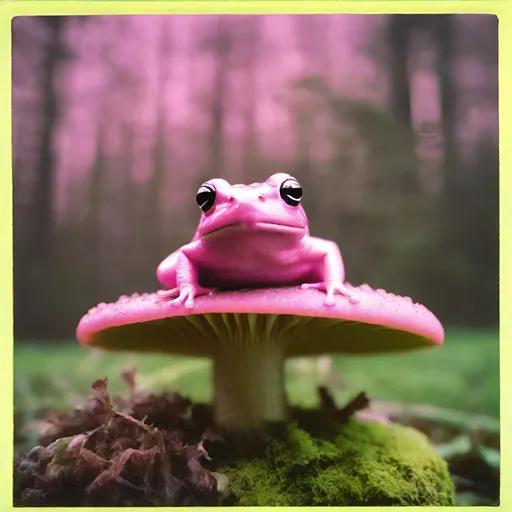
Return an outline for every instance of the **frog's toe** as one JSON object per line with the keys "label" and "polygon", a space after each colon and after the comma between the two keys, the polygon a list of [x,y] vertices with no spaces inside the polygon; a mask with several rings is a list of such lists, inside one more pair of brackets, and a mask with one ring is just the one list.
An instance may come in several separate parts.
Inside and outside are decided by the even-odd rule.
{"label": "frog's toe", "polygon": [[318,283],[303,283],[300,287],[300,288],[305,290],[310,289],[314,289],[323,290],[326,288],[325,287],[324,283],[320,282]]}
{"label": "frog's toe", "polygon": [[195,294],[196,296],[201,295],[208,295],[212,296],[216,294],[217,290],[214,288],[207,288],[198,286],[197,288],[196,286]]}
{"label": "frog's toe", "polygon": [[193,295],[189,295],[184,304],[187,309],[193,309],[194,307],[194,299]]}
{"label": "frog's toe", "polygon": [[174,297],[178,295],[179,295],[179,288],[172,288],[174,289],[164,290],[159,290],[156,292],[158,297],[163,298],[167,298]]}
{"label": "frog's toe", "polygon": [[332,306],[336,304],[336,300],[334,296],[328,295],[324,300],[324,304],[329,305],[327,306]]}
{"label": "frog's toe", "polygon": [[180,296],[170,301],[170,304],[173,306],[177,306],[181,305],[184,299]]}

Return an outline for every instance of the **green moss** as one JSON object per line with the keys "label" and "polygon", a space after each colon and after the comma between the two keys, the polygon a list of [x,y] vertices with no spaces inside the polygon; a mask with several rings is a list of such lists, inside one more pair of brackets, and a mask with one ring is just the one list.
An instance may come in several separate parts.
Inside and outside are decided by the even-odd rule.
{"label": "green moss", "polygon": [[351,421],[344,425],[337,436],[329,440],[315,438],[294,424],[289,425],[287,435],[282,438],[267,436],[265,452],[258,457],[229,463],[220,471],[229,477],[229,504],[241,506],[286,506],[409,505],[421,506],[430,505],[455,505],[454,487],[451,481],[446,463],[441,459],[424,435],[412,428],[395,425],[388,426],[367,422]]}

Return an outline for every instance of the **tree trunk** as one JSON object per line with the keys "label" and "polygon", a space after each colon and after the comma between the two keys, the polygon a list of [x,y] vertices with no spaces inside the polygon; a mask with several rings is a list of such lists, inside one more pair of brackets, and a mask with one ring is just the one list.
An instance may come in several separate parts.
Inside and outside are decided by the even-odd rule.
{"label": "tree trunk", "polygon": [[224,174],[224,163],[223,139],[224,124],[226,113],[226,102],[229,64],[229,60],[232,44],[232,38],[226,25],[227,22],[224,16],[218,16],[217,23],[216,36],[213,43],[213,49],[216,62],[216,67],[214,77],[212,100],[212,133],[210,141],[211,166],[209,170],[210,177],[222,177]]}
{"label": "tree trunk", "polygon": [[437,57],[441,107],[442,129],[444,144],[443,170],[444,192],[444,205],[448,207],[457,196],[457,176],[459,160],[456,131],[457,109],[456,93],[454,75],[454,60],[452,19],[450,15],[438,15],[436,21],[434,34],[438,44],[438,53]]}
{"label": "tree trunk", "polygon": [[52,289],[52,283],[55,278],[52,265],[55,239],[54,226],[55,222],[54,215],[55,171],[54,138],[59,116],[59,100],[55,85],[55,76],[65,53],[64,51],[63,30],[66,19],[62,17],[49,17],[44,19],[49,38],[41,66],[40,85],[42,105],[41,126],[41,138],[39,142],[39,158],[36,166],[30,230],[31,234],[28,245],[28,254],[30,262],[30,290],[25,291],[31,295],[31,300],[27,301],[25,314],[30,320],[30,329],[27,335],[39,337],[49,335],[51,330],[51,319],[47,306],[50,302],[47,295]]}
{"label": "tree trunk", "polygon": [[[409,66],[409,60],[411,52],[411,39],[415,22],[415,18],[409,15],[391,15],[388,28],[388,40],[390,51],[390,106],[392,115],[400,125],[411,146],[414,150],[415,142],[411,103],[411,92]],[[418,179],[416,165],[407,174],[408,188],[413,192],[418,190]]]}
{"label": "tree trunk", "polygon": [[156,94],[157,100],[156,104],[157,108],[154,145],[153,150],[153,174],[147,186],[145,213],[147,232],[147,248],[150,252],[150,258],[163,258],[162,248],[163,242],[162,222],[163,210],[162,200],[164,191],[166,174],[172,171],[167,169],[166,146],[166,139],[167,117],[165,97],[169,92],[169,68],[168,61],[171,48],[171,34],[167,24],[168,20],[163,18],[158,51],[158,68]]}
{"label": "tree trunk", "polygon": [[253,181],[253,176],[258,175],[258,136],[256,124],[258,93],[257,86],[259,31],[259,19],[256,17],[250,17],[246,20],[245,41],[247,50],[245,56],[246,77],[245,94],[245,117],[244,154],[241,174],[238,178],[239,182],[243,183]]}
{"label": "tree trunk", "polygon": [[412,131],[412,119],[411,100],[410,81],[408,65],[410,53],[410,46],[412,27],[407,15],[391,15],[388,29],[389,33],[389,44],[391,56],[390,61],[390,79],[391,83],[390,92],[390,102],[392,114],[408,131]]}
{"label": "tree trunk", "polygon": [[459,267],[461,231],[458,226],[461,208],[461,190],[458,178],[459,163],[458,144],[456,131],[457,115],[457,98],[454,74],[454,63],[453,32],[452,17],[448,15],[437,15],[434,21],[433,35],[438,44],[437,59],[441,108],[442,132],[444,147],[442,166],[443,185],[439,212],[441,229],[440,238],[440,248],[447,256],[444,260],[449,264],[445,269],[443,291],[439,301],[444,304],[444,308],[456,317],[463,314],[463,305],[458,301],[459,279],[454,271]]}
{"label": "tree trunk", "polygon": [[88,212],[86,225],[88,233],[87,242],[87,248],[88,252],[87,257],[84,261],[87,265],[87,272],[89,275],[89,288],[91,295],[92,303],[96,302],[100,300],[100,288],[102,281],[102,260],[101,256],[102,252],[102,228],[101,230],[103,207],[103,200],[102,196],[105,185],[105,170],[104,140],[105,132],[103,120],[103,112],[98,112],[98,127],[95,159],[91,168],[88,197]]}

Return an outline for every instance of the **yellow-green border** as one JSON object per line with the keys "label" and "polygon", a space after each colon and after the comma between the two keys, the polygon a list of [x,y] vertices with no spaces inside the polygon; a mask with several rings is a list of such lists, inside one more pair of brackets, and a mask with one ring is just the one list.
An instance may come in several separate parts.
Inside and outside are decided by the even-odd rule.
{"label": "yellow-green border", "polygon": [[506,292],[512,290],[512,263],[506,259],[511,245],[512,201],[510,201],[512,178],[512,141],[511,119],[512,89],[512,0],[458,1],[426,0],[422,1],[306,0],[296,1],[258,0],[216,1],[116,1],[20,1],[0,0],[0,202],[2,213],[0,217],[0,334],[1,343],[0,372],[0,438],[2,445],[0,460],[0,510],[12,510],[12,472],[13,436],[12,403],[13,380],[12,247],[11,107],[11,21],[14,16],[61,14],[71,15],[118,14],[239,14],[336,13],[482,13],[497,14],[499,21],[500,81],[500,150],[500,229],[501,341],[501,375],[502,479],[501,508],[512,505],[512,458],[510,452],[512,444],[508,435],[512,417],[508,405],[512,400],[512,384],[510,368],[512,357],[512,304]]}

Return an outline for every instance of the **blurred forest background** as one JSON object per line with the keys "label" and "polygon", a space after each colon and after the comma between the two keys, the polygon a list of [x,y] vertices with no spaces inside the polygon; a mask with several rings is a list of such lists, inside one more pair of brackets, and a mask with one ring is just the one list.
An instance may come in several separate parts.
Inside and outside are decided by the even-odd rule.
{"label": "blurred forest background", "polygon": [[17,339],[71,339],[78,320],[91,306],[126,293],[152,291],[158,287],[154,271],[161,260],[190,239],[200,218],[194,195],[201,181],[220,176],[234,183],[260,181],[277,171],[289,172],[302,183],[312,234],[337,241],[345,258],[348,280],[356,285],[366,282],[424,302],[447,325],[497,326],[498,320],[498,209],[497,18],[483,15],[211,16],[48,17],[16,18],[13,22],[13,114],[15,329]]}
{"label": "blurred forest background", "polygon": [[[36,442],[33,427],[21,435],[18,430],[52,410],[69,407],[88,390],[91,380],[108,375],[112,392],[123,390],[118,374],[133,364],[140,370],[139,384],[146,389],[176,389],[196,400],[209,400],[211,369],[206,361],[131,354],[105,354],[81,348],[73,336],[80,317],[97,303],[113,301],[123,294],[158,290],[155,268],[168,254],[191,239],[200,217],[194,195],[203,180],[220,176],[234,183],[262,181],[275,172],[289,172],[301,182],[312,234],[337,241],[344,256],[348,281],[411,296],[431,309],[446,326],[446,343],[442,348],[410,354],[359,358],[332,358],[332,367],[322,374],[339,403],[364,389],[381,412],[425,430],[450,463],[461,504],[496,504],[499,492],[499,261],[498,60],[497,17],[482,15],[354,15],[218,16],[184,16],[25,17],[13,19],[13,120],[15,385],[16,443]],[[303,362],[288,367],[287,389],[292,403],[310,405],[317,400],[318,366]]]}

